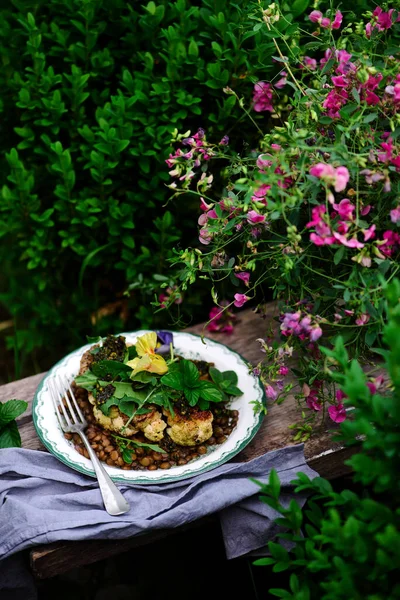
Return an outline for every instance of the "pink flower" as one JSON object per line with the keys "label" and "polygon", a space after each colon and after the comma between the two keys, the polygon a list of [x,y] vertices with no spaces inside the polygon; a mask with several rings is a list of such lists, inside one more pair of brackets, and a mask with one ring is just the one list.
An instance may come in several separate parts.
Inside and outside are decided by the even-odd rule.
{"label": "pink flower", "polygon": [[272,164],[272,160],[270,160],[271,156],[268,154],[260,154],[257,159],[256,162],[257,167],[262,170],[261,171],[261,172],[265,172],[264,167],[270,167]]}
{"label": "pink flower", "polygon": [[313,71],[317,68],[317,63],[316,59],[311,58],[307,56],[305,56],[303,62],[304,66]]}
{"label": "pink flower", "polygon": [[346,87],[350,84],[348,82],[343,75],[339,75],[341,76],[334,76],[331,78],[333,83],[336,87]]}
{"label": "pink flower", "polygon": [[345,246],[351,248],[355,248],[360,249],[364,247],[363,243],[358,241],[356,237],[349,239],[344,235],[337,232],[333,232],[333,235],[335,239]]}
{"label": "pink flower", "polygon": [[213,204],[206,204],[203,197],[200,197],[200,209],[203,211],[207,211],[211,209],[212,205]]}
{"label": "pink flower", "polygon": [[253,107],[256,112],[261,112],[268,111],[273,112],[272,99],[273,95],[272,88],[271,84],[263,81],[259,81],[254,85],[253,98]]}
{"label": "pink flower", "polygon": [[347,396],[347,395],[340,389],[336,391],[336,399],[338,403],[341,403],[342,400],[348,397]]}
{"label": "pink flower", "polygon": [[336,405],[328,407],[328,412],[330,417],[335,423],[339,423],[343,422],[346,418],[346,412],[344,407],[343,404],[339,403]]}
{"label": "pink flower", "polygon": [[212,235],[210,231],[205,228],[201,228],[199,232],[199,240],[202,244],[207,245],[212,241]]}
{"label": "pink flower", "polygon": [[310,13],[309,18],[312,22],[316,23],[320,23],[323,17],[323,15],[320,11],[316,10],[315,10]]}
{"label": "pink flower", "polygon": [[346,187],[350,177],[349,172],[347,168],[343,166],[339,166],[336,170],[336,180],[334,186],[335,192],[339,192],[343,191]]}
{"label": "pink flower", "polygon": [[350,177],[348,169],[344,166],[340,166],[335,169],[332,165],[323,163],[318,163],[311,167],[309,171],[311,175],[321,179],[328,185],[333,185],[336,192],[340,192],[344,190],[348,182]]}
{"label": "pink flower", "polygon": [[336,118],[340,117],[340,110],[346,103],[348,99],[348,93],[345,89],[341,88],[336,88],[330,91],[327,96],[323,103],[323,108],[327,109],[327,115],[331,118]]}
{"label": "pink flower", "polygon": [[317,326],[311,329],[310,338],[311,341],[315,341],[319,339],[322,335],[323,332],[322,331],[321,327]]}
{"label": "pink flower", "polygon": [[400,205],[394,209],[390,211],[390,217],[392,222],[396,224],[398,224],[400,221]]}
{"label": "pink flower", "polygon": [[234,323],[236,319],[236,315],[229,309],[226,309],[226,307],[229,303],[225,299],[221,303],[221,307],[213,306],[210,311],[209,316],[210,321],[207,325],[208,331],[215,332],[221,332],[229,334],[233,333],[234,327]]}
{"label": "pink flower", "polygon": [[275,400],[277,399],[278,393],[270,384],[267,384],[265,387],[266,396],[270,399]]}
{"label": "pink flower", "polygon": [[322,408],[320,403],[319,402],[317,397],[313,395],[311,395],[306,398],[306,403],[308,407],[309,408],[315,411],[320,411],[321,409]]}
{"label": "pink flower", "polygon": [[279,375],[286,376],[288,374],[289,370],[287,367],[283,366],[281,366],[278,371]]}
{"label": "pink flower", "polygon": [[339,29],[342,23],[343,17],[342,13],[338,10],[335,14],[334,20],[332,23],[332,29]]}
{"label": "pink flower", "polygon": [[249,285],[250,273],[248,272],[242,272],[240,273],[236,273],[234,274],[235,276],[236,277],[244,282],[247,287]]}
{"label": "pink flower", "polygon": [[283,70],[280,74],[281,77],[274,85],[275,88],[280,89],[284,87],[286,85],[287,81],[287,73],[284,71]]}
{"label": "pink flower", "polygon": [[248,222],[253,223],[260,223],[265,221],[265,215],[262,215],[257,212],[258,211],[252,210],[247,213],[247,218]]}
{"label": "pink flower", "polygon": [[321,27],[325,28],[327,29],[331,27],[331,22],[329,18],[325,17],[324,16],[320,22]]}
{"label": "pink flower", "polygon": [[356,319],[355,323],[360,326],[362,326],[368,323],[370,319],[370,315],[367,313],[363,313]]}
{"label": "pink flower", "polygon": [[365,241],[369,241],[369,240],[374,238],[375,237],[376,225],[374,224],[367,229],[362,231],[364,238]]}
{"label": "pink flower", "polygon": [[239,308],[243,306],[250,298],[244,294],[240,294],[238,293],[234,295],[234,305]]}
{"label": "pink flower", "polygon": [[342,220],[349,221],[353,220],[353,214],[356,208],[349,199],[345,198],[340,201],[340,204],[333,203],[333,208],[338,212],[339,216]]}

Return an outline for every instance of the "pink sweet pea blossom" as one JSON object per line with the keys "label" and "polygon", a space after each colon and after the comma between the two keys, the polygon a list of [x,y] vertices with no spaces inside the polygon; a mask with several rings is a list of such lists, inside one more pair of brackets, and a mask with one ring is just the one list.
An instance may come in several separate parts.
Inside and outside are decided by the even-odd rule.
{"label": "pink sweet pea blossom", "polygon": [[394,209],[390,211],[390,217],[392,222],[396,224],[400,223],[400,205]]}
{"label": "pink sweet pea blossom", "polygon": [[356,208],[349,199],[345,198],[340,201],[340,204],[333,203],[333,208],[337,211],[339,216],[342,220],[349,221],[353,220],[353,214]]}
{"label": "pink sweet pea blossom", "polygon": [[320,23],[323,17],[323,15],[321,11],[315,10],[310,13],[309,18],[312,22],[316,23]]}
{"label": "pink sweet pea blossom", "polygon": [[375,235],[376,227],[376,225],[374,224],[365,230],[362,230],[363,236],[364,234],[364,239],[365,241],[369,241],[370,239],[374,239]]}
{"label": "pink sweet pea blossom", "polygon": [[257,159],[256,162],[257,167],[261,170],[261,172],[265,173],[264,167],[270,167],[272,164],[271,155],[267,154],[260,154]]}
{"label": "pink sweet pea blossom", "polygon": [[279,375],[285,376],[287,375],[289,371],[288,367],[282,366],[281,366],[278,371]]}
{"label": "pink sweet pea blossom", "polygon": [[303,65],[307,68],[313,71],[317,68],[317,63],[316,59],[311,58],[307,56],[305,56],[303,61]]}
{"label": "pink sweet pea blossom", "polygon": [[200,197],[200,209],[203,211],[207,211],[211,209],[212,208],[212,204],[208,204],[205,202],[203,197]]}
{"label": "pink sweet pea blossom", "polygon": [[311,341],[316,341],[321,337],[323,332],[322,331],[321,327],[317,326],[311,329],[310,338]]}
{"label": "pink sweet pea blossom", "polygon": [[332,23],[332,29],[339,29],[342,23],[343,17],[342,13],[338,10],[335,14],[334,20]]}
{"label": "pink sweet pea blossom", "polygon": [[270,384],[267,384],[265,387],[266,396],[270,399],[275,400],[277,399],[278,393]]}
{"label": "pink sweet pea blossom", "polygon": [[337,232],[333,232],[333,235],[335,239],[345,246],[351,248],[355,248],[360,249],[364,247],[363,243],[358,241],[356,237],[349,239],[344,235]]}
{"label": "pink sweet pea blossom", "polygon": [[335,405],[328,407],[328,412],[330,417],[335,423],[339,423],[343,422],[346,418],[346,412],[344,407],[343,404],[339,403]]}
{"label": "pink sweet pea blossom", "polygon": [[274,85],[275,88],[280,89],[284,87],[286,85],[287,81],[287,73],[284,71],[283,70],[280,74],[281,77]]}
{"label": "pink sweet pea blossom", "polygon": [[251,223],[260,223],[265,221],[265,215],[262,215],[257,212],[258,211],[252,210],[247,213],[247,220]]}
{"label": "pink sweet pea blossom", "polygon": [[311,395],[306,398],[306,403],[308,407],[309,408],[315,411],[320,411],[322,407],[320,403],[319,402],[317,397],[313,395]]}
{"label": "pink sweet pea blossom", "polygon": [[340,192],[344,190],[348,182],[350,177],[348,169],[346,167],[342,166],[335,168],[332,165],[323,163],[318,163],[311,167],[309,171],[311,175],[321,179],[328,185],[333,185],[336,192]]}
{"label": "pink sweet pea blossom", "polygon": [[367,313],[363,313],[356,319],[355,323],[360,326],[362,326],[368,323],[370,319],[370,315]]}
{"label": "pink sweet pea blossom", "polygon": [[236,273],[234,274],[235,276],[236,277],[244,282],[247,287],[249,285],[250,273],[248,272],[242,272],[240,273]]}
{"label": "pink sweet pea blossom", "polygon": [[261,112],[268,111],[273,112],[272,99],[273,94],[272,91],[272,87],[270,83],[262,81],[258,81],[254,86],[253,95],[253,109],[257,112]]}
{"label": "pink sweet pea blossom", "polygon": [[234,305],[239,308],[243,306],[250,298],[244,294],[240,294],[238,293],[234,295]]}

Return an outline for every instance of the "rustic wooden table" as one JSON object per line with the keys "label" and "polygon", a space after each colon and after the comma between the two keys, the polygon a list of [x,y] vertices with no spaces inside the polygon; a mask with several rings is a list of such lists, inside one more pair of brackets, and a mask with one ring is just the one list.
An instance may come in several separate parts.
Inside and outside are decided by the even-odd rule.
{"label": "rustic wooden table", "polygon": [[[98,540],[79,542],[63,542],[35,547],[30,553],[31,568],[37,578],[46,578],[82,565],[91,563],[153,541],[171,533],[162,531],[153,534],[124,540]],[[294,397],[290,395],[281,406],[271,405],[260,429],[253,440],[234,460],[239,461],[247,461],[265,453],[294,443],[292,434],[288,427],[299,420],[299,410]],[[265,322],[250,310],[245,310],[240,313],[240,320],[232,335],[205,332],[203,324],[196,325],[185,330],[215,339],[237,351],[254,365],[264,357],[255,339],[263,335],[269,323],[275,315],[275,304],[270,304]],[[332,479],[346,474],[350,471],[343,462],[351,455],[351,450],[333,442],[329,431],[323,429],[305,443],[305,456],[308,464],[322,476]],[[30,408],[18,419],[23,448],[47,451],[41,443],[34,428],[32,418],[32,398],[45,373],[37,375],[7,384],[0,387],[0,401],[16,398],[27,400]]]}

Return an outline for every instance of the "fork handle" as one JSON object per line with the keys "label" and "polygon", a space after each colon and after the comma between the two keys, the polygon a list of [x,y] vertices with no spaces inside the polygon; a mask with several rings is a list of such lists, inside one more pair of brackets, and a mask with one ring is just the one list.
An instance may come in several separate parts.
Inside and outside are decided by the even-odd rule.
{"label": "fork handle", "polygon": [[80,437],[81,437],[88,452],[94,468],[98,481],[105,508],[108,513],[113,516],[124,514],[130,510],[130,506],[129,504],[111,479],[91,446],[86,436],[83,432],[79,432]]}

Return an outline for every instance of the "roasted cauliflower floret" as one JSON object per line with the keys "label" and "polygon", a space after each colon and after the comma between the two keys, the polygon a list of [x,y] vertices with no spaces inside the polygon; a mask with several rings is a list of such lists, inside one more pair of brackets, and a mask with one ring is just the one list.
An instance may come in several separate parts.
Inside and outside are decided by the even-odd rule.
{"label": "roasted cauliflower floret", "polygon": [[153,412],[149,414],[143,415],[144,419],[143,420],[135,419],[132,421],[138,429],[142,431],[146,438],[152,441],[160,441],[164,435],[164,431],[167,426],[167,424],[163,421],[161,413],[157,411],[153,411]]}
{"label": "roasted cauliflower floret", "polygon": [[89,393],[89,399],[93,405],[93,413],[96,420],[103,428],[113,431],[116,433],[121,434],[125,437],[130,436],[142,431],[145,437],[152,441],[158,441],[162,439],[164,434],[164,430],[168,425],[161,419],[161,413],[155,410],[143,415],[134,418],[125,430],[123,425],[128,421],[128,417],[122,414],[116,406],[111,406],[108,417],[96,406],[94,396]]}
{"label": "roasted cauliflower floret", "polygon": [[173,441],[177,444],[183,446],[194,446],[204,442],[212,436],[213,432],[212,428],[213,414],[209,411],[201,411],[193,408],[188,414],[183,415],[176,412],[174,418],[169,412],[165,411],[165,414],[168,418],[168,427],[167,432]]}
{"label": "roasted cauliflower floret", "polygon": [[109,416],[104,415],[102,411],[94,405],[93,408],[93,413],[96,420],[99,424],[103,428],[114,432],[118,434],[123,434],[125,437],[133,435],[137,433],[138,429],[134,427],[133,422],[122,432],[125,423],[128,419],[123,416],[117,407],[111,407],[109,412]]}

